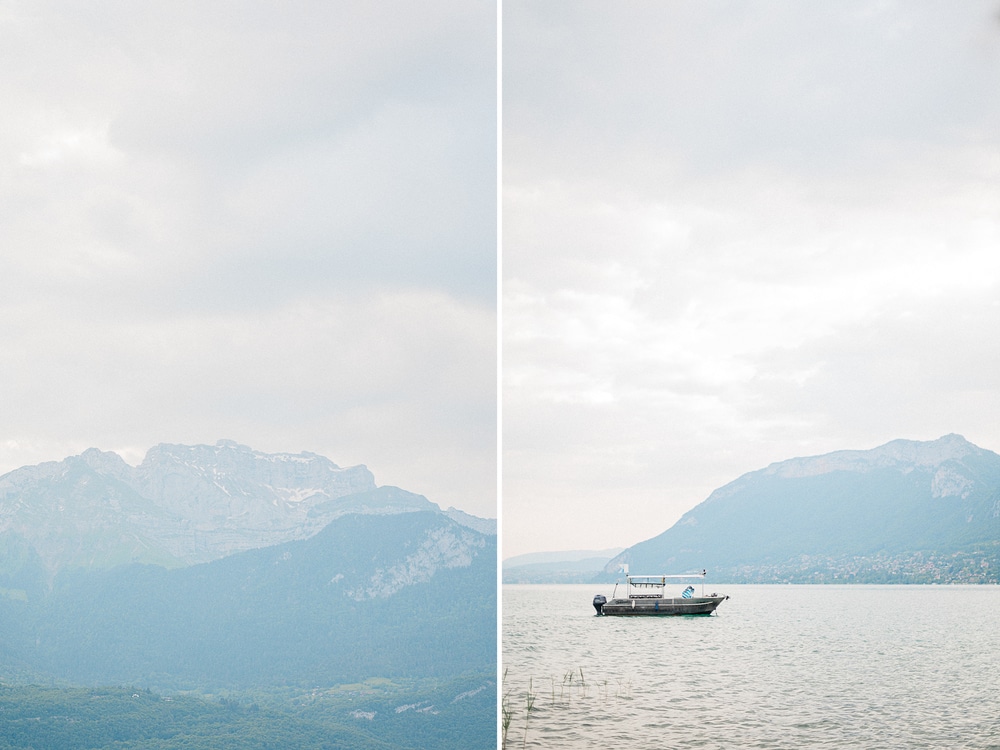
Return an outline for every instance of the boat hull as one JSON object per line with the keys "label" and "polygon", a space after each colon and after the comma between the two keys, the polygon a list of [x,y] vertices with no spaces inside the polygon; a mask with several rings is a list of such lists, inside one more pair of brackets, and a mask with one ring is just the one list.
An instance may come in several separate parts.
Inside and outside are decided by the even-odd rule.
{"label": "boat hull", "polygon": [[709,615],[728,597],[724,596],[709,597],[636,599],[612,599],[601,606],[601,614],[608,616],[671,616],[694,615]]}

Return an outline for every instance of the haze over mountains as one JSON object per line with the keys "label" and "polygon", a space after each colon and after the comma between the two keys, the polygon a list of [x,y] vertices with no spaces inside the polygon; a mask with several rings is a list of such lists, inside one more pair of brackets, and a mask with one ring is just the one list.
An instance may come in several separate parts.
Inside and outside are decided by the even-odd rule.
{"label": "haze over mountains", "polygon": [[574,550],[570,551],[530,553],[504,559],[502,565],[503,583],[585,583],[591,581],[599,570],[603,569],[610,559],[622,552],[622,547],[603,550]]}
{"label": "haze over mountains", "polygon": [[706,568],[716,581],[997,582],[1000,577],[1000,456],[953,434],[928,442],[897,440],[871,450],[844,450],[820,456],[790,459],[747,474],[717,490],[666,531],[623,551],[606,565],[600,579],[613,580],[624,562],[636,573],[684,572]]}
{"label": "haze over mountains", "polygon": [[[224,439],[213,446],[156,445],[136,468],[128,465],[117,454],[90,449],[78,456],[19,469],[0,477],[0,539],[10,548],[26,547],[24,554],[36,554],[50,576],[66,567],[102,568],[128,562],[154,563],[174,567],[209,561],[237,552],[309,537],[345,513],[390,513],[440,509],[424,497],[392,487],[377,487],[371,472],[364,466],[342,468],[317,454],[266,454]],[[492,523],[451,509],[450,517],[489,533]]]}
{"label": "haze over mountains", "polygon": [[[434,737],[415,744],[431,746],[491,746],[495,735],[496,595],[496,521],[440,508],[426,498],[395,487],[379,487],[365,466],[343,468],[316,454],[263,454],[227,440],[212,446],[158,445],[134,468],[114,454],[91,449],[78,456],[12,471],[0,481],[0,680],[97,685],[133,685],[161,690],[305,690],[376,680],[387,681],[427,710],[422,715],[392,720],[402,735]],[[364,716],[377,714],[360,699],[351,705]],[[376,718],[365,726],[377,734]]]}

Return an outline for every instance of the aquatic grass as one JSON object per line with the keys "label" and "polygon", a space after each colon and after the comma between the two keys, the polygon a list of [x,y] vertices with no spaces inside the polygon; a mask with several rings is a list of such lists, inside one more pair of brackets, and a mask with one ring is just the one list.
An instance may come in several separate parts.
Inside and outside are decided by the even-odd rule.
{"label": "aquatic grass", "polygon": [[506,689],[506,680],[508,671],[505,667],[502,682],[501,719],[502,735],[501,750],[506,750],[508,731],[514,715],[514,710],[511,701],[511,691]]}
{"label": "aquatic grass", "polygon": [[531,712],[534,708],[535,700],[535,696],[532,691],[532,679],[529,677],[529,686],[526,695],[525,724],[522,740],[522,748],[526,748],[526,744],[528,729],[528,724]]}
{"label": "aquatic grass", "polygon": [[571,671],[564,674],[561,685],[560,690],[560,701],[562,701],[565,696],[567,688],[567,682],[571,691],[574,673],[575,672]]}
{"label": "aquatic grass", "polygon": [[616,693],[616,699],[622,699],[631,700],[631,695],[632,683],[631,679],[625,679],[617,677],[618,689]]}
{"label": "aquatic grass", "polygon": [[[535,690],[533,676],[529,677],[528,684],[523,693],[507,686],[508,669],[504,668],[501,707],[501,750],[507,750],[509,738],[516,748],[517,738],[521,740],[521,750],[526,749],[532,715],[540,710],[545,714],[547,709],[569,709],[576,701],[592,701],[592,686],[596,685],[596,699],[605,704],[612,700],[631,700],[632,678],[616,677],[616,690],[612,697],[610,679],[604,679],[599,682],[588,682],[582,667],[563,672],[558,692],[556,688],[555,677],[550,675],[548,697],[543,687],[540,693]],[[519,729],[521,733],[519,738],[509,733],[516,724],[515,735]],[[522,712],[524,721],[520,724]]]}

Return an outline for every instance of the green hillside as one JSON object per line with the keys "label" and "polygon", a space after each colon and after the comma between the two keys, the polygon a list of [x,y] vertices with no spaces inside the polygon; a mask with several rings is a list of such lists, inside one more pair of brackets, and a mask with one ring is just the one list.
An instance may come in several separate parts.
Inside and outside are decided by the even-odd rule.
{"label": "green hillside", "polygon": [[233,697],[160,694],[137,687],[93,688],[58,688],[33,685],[0,687],[0,750],[35,750],[48,747],[63,750],[319,750],[416,750],[426,748],[492,748],[495,742],[491,725],[474,719],[492,712],[494,705],[485,691],[468,685],[483,685],[481,677],[402,686],[372,682],[334,691],[282,694],[264,691]]}
{"label": "green hillside", "polygon": [[[254,702],[278,707],[265,717],[242,709],[220,714],[218,707],[192,707],[190,739],[179,728],[151,738],[126,732],[113,747],[493,747],[496,723],[496,538],[458,525],[439,512],[389,514],[341,516],[316,536],[180,569],[143,565],[60,573],[49,592],[0,597],[0,679],[16,684],[5,695],[29,714],[52,701],[77,705],[52,715],[71,717],[86,701],[77,693],[31,693],[26,684],[135,685],[142,699],[147,688],[175,696],[184,691],[255,697]],[[28,735],[13,734],[12,709],[0,707],[0,738],[11,747],[111,747],[105,735],[94,735],[82,721],[22,724]],[[177,700],[150,702],[149,726],[169,725]],[[135,721],[132,709],[96,698],[104,706],[126,726]],[[49,740],[62,731],[97,737],[77,746]],[[204,744],[219,721],[228,744]],[[287,744],[285,731],[302,734],[302,743]],[[364,743],[350,739],[358,730],[367,738]],[[287,708],[290,694],[302,710]],[[330,737],[328,744],[315,744],[311,738]],[[248,737],[271,738],[241,745]],[[329,735],[326,726],[342,727]]]}

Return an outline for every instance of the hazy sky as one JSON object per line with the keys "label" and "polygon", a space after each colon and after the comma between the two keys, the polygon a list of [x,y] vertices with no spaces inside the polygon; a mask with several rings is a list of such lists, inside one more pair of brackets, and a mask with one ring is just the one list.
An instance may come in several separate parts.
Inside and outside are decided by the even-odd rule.
{"label": "hazy sky", "polygon": [[380,484],[394,484],[479,515],[496,516],[496,8],[493,3],[444,0],[428,2],[85,2],[31,0],[0,5],[0,471],[78,453],[91,446],[116,451],[133,464],[159,442],[212,443],[227,437],[263,451],[315,451],[342,465],[367,464]]}
{"label": "hazy sky", "polygon": [[503,14],[503,364],[503,509],[504,557],[532,551],[627,546],[662,532],[717,487],[770,462],[840,449],[867,449],[896,438],[930,440],[954,431],[986,449],[1000,448],[1000,2],[907,1],[785,2],[615,2],[505,0]]}

